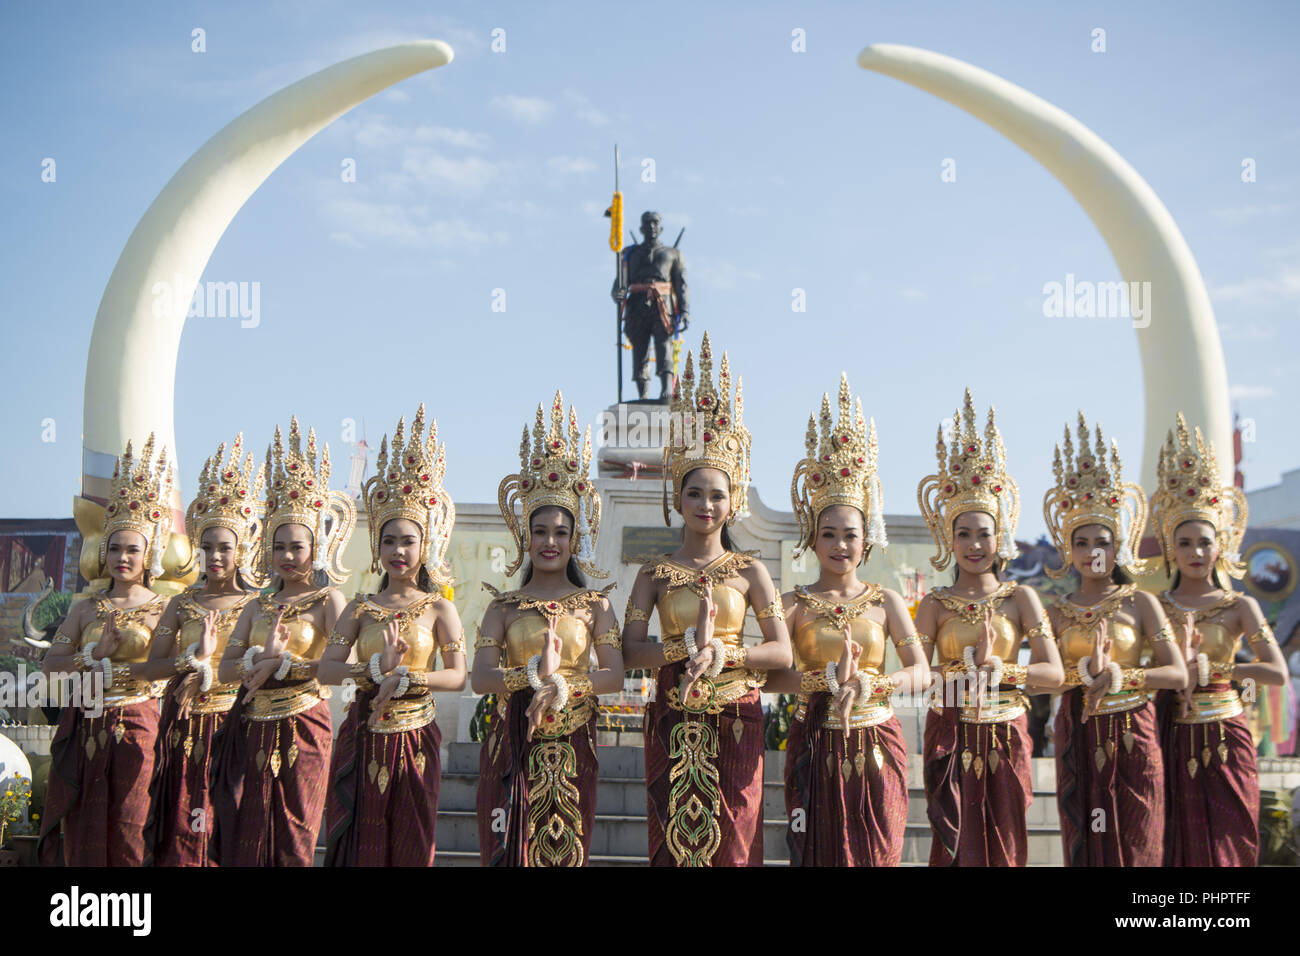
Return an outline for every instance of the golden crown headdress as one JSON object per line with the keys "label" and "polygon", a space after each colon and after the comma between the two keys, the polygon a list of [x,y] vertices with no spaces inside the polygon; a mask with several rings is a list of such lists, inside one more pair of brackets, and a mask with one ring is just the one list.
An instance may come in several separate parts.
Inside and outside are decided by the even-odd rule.
{"label": "golden crown headdress", "polygon": [[444,561],[455,519],[455,506],[442,484],[446,472],[445,445],[438,445],[436,420],[432,422],[425,438],[425,407],[422,402],[413,421],[409,439],[405,438],[405,418],[400,418],[394,433],[390,451],[387,434],[381,442],[376,474],[365,482],[363,491],[368,517],[373,573],[380,573],[379,554],[382,528],[386,522],[401,518],[414,522],[421,529],[423,550],[422,562],[434,583],[440,586],[452,582]]}
{"label": "golden crown headdress", "polygon": [[733,404],[731,394],[729,360],[724,350],[716,388],[713,382],[710,336],[705,331],[699,354],[699,381],[697,386],[692,353],[688,351],[684,373],[676,384],[670,408],[668,442],[664,451],[664,524],[670,524],[668,501],[668,481],[672,482],[672,507],[680,512],[682,482],[688,473],[702,467],[716,468],[726,473],[730,481],[732,510],[727,519],[728,524],[747,513],[748,487],[750,479],[751,435],[742,422],[743,406],[741,380],[737,379]]}
{"label": "golden crown headdress", "polygon": [[1095,441],[1092,446],[1084,414],[1080,411],[1078,417],[1078,453],[1076,458],[1069,427],[1065,426],[1063,443],[1056,445],[1053,467],[1056,482],[1045,494],[1043,506],[1045,522],[1062,561],[1061,568],[1045,570],[1050,577],[1063,578],[1071,568],[1071,537],[1078,527],[1098,523],[1108,528],[1115,537],[1116,565],[1136,574],[1145,573],[1145,563],[1137,559],[1133,542],[1140,541],[1147,519],[1147,505],[1144,492],[1137,484],[1123,481],[1117,444],[1112,440],[1109,459],[1100,426],[1095,427]]}
{"label": "golden crown headdress", "polygon": [[[518,554],[505,573],[511,576],[520,567],[530,547],[530,515],[541,507],[558,506],[567,510],[575,520],[572,542],[573,555],[584,572],[594,577],[605,578],[609,573],[595,564],[594,553],[601,517],[601,500],[589,476],[592,447],[589,425],[584,436],[580,435],[576,410],[570,405],[566,436],[563,395],[557,390],[552,404],[548,429],[542,404],[538,405],[530,449],[529,432],[525,425],[520,448],[520,472],[505,477],[499,485],[498,500],[501,513],[515,541]],[[516,501],[520,506],[520,514],[514,512]]]}
{"label": "golden crown headdress", "polygon": [[938,472],[922,479],[918,487],[918,504],[939,550],[930,562],[938,570],[945,568],[953,557],[952,526],[957,517],[969,511],[982,511],[994,517],[998,534],[998,557],[1009,561],[1018,556],[1015,533],[1020,508],[1019,487],[1007,471],[1005,449],[995,422],[995,410],[990,406],[983,438],[977,430],[972,394],[966,389],[963,410],[954,414],[951,450],[946,449],[942,425],[938,431],[937,448]]}
{"label": "golden crown headdress", "polygon": [[285,449],[278,424],[272,445],[268,447],[266,469],[268,484],[262,554],[263,570],[271,571],[275,532],[284,524],[302,524],[313,532],[313,567],[323,572],[335,583],[345,580],[351,572],[341,564],[341,556],[355,526],[356,510],[351,498],[339,491],[329,491],[330,462],[328,443],[318,457],[314,429],[309,430],[305,455],[303,451],[299,426],[295,415],[291,420],[288,445]]}
{"label": "golden crown headdress", "polygon": [[255,586],[260,587],[264,582],[256,559],[261,545],[262,515],[262,496],[265,474],[263,466],[254,467],[254,456],[249,452],[242,465],[240,461],[243,439],[240,432],[231,444],[229,457],[223,466],[226,444],[222,442],[214,455],[206,460],[200,474],[198,495],[191,502],[186,513],[186,528],[193,554],[197,556],[200,551],[202,534],[211,527],[226,528],[235,534],[237,541],[236,564],[240,572]]}
{"label": "golden crown headdress", "polygon": [[1160,454],[1157,469],[1157,488],[1151,496],[1151,509],[1167,573],[1173,568],[1175,532],[1182,523],[1195,520],[1206,521],[1215,528],[1220,547],[1219,564],[1226,573],[1239,579],[1244,576],[1245,568],[1240,559],[1239,550],[1246,528],[1248,514],[1247,499],[1241,489],[1221,483],[1213,442],[1205,440],[1199,428],[1190,433],[1184,417],[1180,412],[1175,431],[1169,432]]}
{"label": "golden crown headdress", "polygon": [[106,563],[108,541],[116,531],[131,530],[141,533],[146,539],[148,569],[155,578],[163,574],[163,556],[167,547],[173,522],[171,496],[174,473],[173,466],[167,462],[167,449],[161,446],[154,462],[155,437],[151,432],[138,460],[134,457],[132,443],[128,440],[124,454],[117,459],[110,485],[109,496],[105,510],[105,525],[99,548],[99,559],[101,570]]}
{"label": "golden crown headdress", "polygon": [[877,466],[877,441],[874,420],[868,422],[864,419],[860,397],[853,406],[846,372],[842,373],[838,399],[838,422],[833,422],[829,395],[823,394],[820,415],[820,436],[815,418],[810,415],[806,437],[807,456],[796,465],[791,487],[791,499],[800,530],[800,543],[795,556],[814,545],[817,531],[817,518],[825,508],[835,505],[845,505],[858,509],[864,516],[867,546],[887,546],[887,540],[883,516],[882,488]]}

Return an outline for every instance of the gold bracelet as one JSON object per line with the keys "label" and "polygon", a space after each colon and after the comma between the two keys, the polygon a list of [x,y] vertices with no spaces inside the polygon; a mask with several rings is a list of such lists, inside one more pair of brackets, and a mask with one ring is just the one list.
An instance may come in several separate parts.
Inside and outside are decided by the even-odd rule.
{"label": "gold bracelet", "polygon": [[634,622],[648,622],[650,618],[649,612],[643,611],[633,603],[633,599],[629,597],[625,613],[625,623],[630,624]]}
{"label": "gold bracelet", "polygon": [[1273,631],[1267,623],[1246,639],[1249,644],[1261,643],[1276,645],[1276,639]]}
{"label": "gold bracelet", "polygon": [[597,637],[594,642],[595,646],[609,646],[621,651],[622,645],[621,631],[617,625],[615,625],[602,634]]}
{"label": "gold bracelet", "polygon": [[569,694],[570,699],[580,699],[584,697],[590,697],[592,694],[592,682],[588,676],[577,676],[568,678]]}
{"label": "gold bracelet", "polygon": [[375,686],[370,678],[368,663],[364,662],[359,662],[351,665],[349,672],[349,677],[358,689],[363,690],[368,690]]}
{"label": "gold bracelet", "polygon": [[1234,679],[1236,664],[1233,662],[1217,666],[1212,669],[1211,679],[1217,678],[1223,680],[1232,681]]}
{"label": "gold bracelet", "polygon": [[176,657],[172,663],[178,675],[182,675],[197,670],[197,664],[193,655],[187,654],[183,654]]}
{"label": "gold bracelet", "polygon": [[783,623],[785,618],[782,604],[779,597],[761,610],[756,611],[756,620],[761,621],[768,618],[772,618]]}
{"label": "gold bracelet", "polygon": [[331,634],[328,640],[328,645],[339,646],[351,646],[354,639],[346,637],[341,631],[335,629]]}
{"label": "gold bracelet", "polygon": [[1023,685],[1027,679],[1027,666],[1019,664],[1004,665],[1002,675],[1002,684]]}
{"label": "gold bracelet", "polygon": [[512,693],[524,690],[530,686],[526,667],[520,667],[508,668],[504,673],[504,683],[508,692]]}
{"label": "gold bracelet", "polygon": [[1166,622],[1161,628],[1158,633],[1149,638],[1150,643],[1154,644],[1174,640],[1174,635],[1171,626]]}
{"label": "gold bracelet", "polygon": [[300,680],[305,680],[311,678],[313,674],[313,667],[312,662],[308,661],[293,660],[288,671],[287,680],[295,681]]}
{"label": "gold bracelet", "polygon": [[746,665],[748,656],[748,649],[743,646],[724,645],[724,667],[742,667]]}
{"label": "gold bracelet", "polygon": [[1029,640],[1036,636],[1041,636],[1051,642],[1055,639],[1049,619],[1045,616],[1039,623],[1028,629],[1025,633],[1025,639]]}
{"label": "gold bracelet", "polygon": [[804,694],[814,693],[829,690],[824,669],[801,672],[800,692]]}
{"label": "gold bracelet", "polygon": [[1146,687],[1147,679],[1147,672],[1144,668],[1138,667],[1136,668],[1123,668],[1121,672],[1122,679],[1121,684],[1123,690],[1139,690]]}
{"label": "gold bracelet", "polygon": [[423,688],[427,687],[427,671],[423,670],[408,670],[407,676],[408,680],[408,686],[412,688]]}

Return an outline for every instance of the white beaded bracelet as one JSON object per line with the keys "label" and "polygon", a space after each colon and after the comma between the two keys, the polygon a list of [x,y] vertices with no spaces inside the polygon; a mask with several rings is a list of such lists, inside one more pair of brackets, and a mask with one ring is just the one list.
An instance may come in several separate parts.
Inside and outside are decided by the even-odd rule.
{"label": "white beaded bracelet", "polygon": [[372,681],[376,686],[383,682],[384,676],[380,668],[380,663],[381,657],[380,653],[375,653],[371,655],[369,662],[369,671]]}
{"label": "white beaded bracelet", "polygon": [[288,675],[293,663],[292,655],[286,651],[281,656],[281,661],[273,676],[276,681],[283,681]]}
{"label": "white beaded bracelet", "polygon": [[995,690],[1001,686],[1004,669],[1004,665],[1002,659],[995,655],[991,655],[990,659],[991,669],[989,680],[989,687]]}
{"label": "white beaded bracelet", "polygon": [[242,669],[246,671],[252,669],[254,665],[254,657],[258,654],[265,650],[264,646],[250,646],[242,657],[241,662]]}
{"label": "white beaded bracelet", "polygon": [[409,677],[409,668],[405,665],[400,665],[391,672],[399,675],[399,682],[393,697],[402,697],[407,693],[410,684]]}
{"label": "white beaded bracelet", "polygon": [[1089,668],[1091,659],[1090,656],[1082,656],[1077,665],[1076,670],[1081,683],[1086,688],[1090,687],[1095,679],[1089,672]]}
{"label": "white beaded bracelet", "polygon": [[562,711],[566,705],[568,701],[570,691],[567,679],[558,672],[548,676],[547,680],[551,682],[556,689],[557,695],[551,709],[557,712]]}
{"label": "white beaded bracelet", "polygon": [[196,658],[195,662],[197,671],[200,675],[200,692],[207,692],[211,687],[214,681],[214,676],[213,669],[209,661],[205,660],[199,662]]}
{"label": "white beaded bracelet", "polygon": [[1207,655],[1203,652],[1197,654],[1196,660],[1198,673],[1198,682],[1199,686],[1206,686],[1209,682],[1209,663]]}
{"label": "white beaded bracelet", "polygon": [[713,637],[710,642],[714,652],[714,657],[712,663],[706,671],[705,675],[710,678],[716,678],[720,673],[723,667],[725,659],[725,647],[720,638]]}
{"label": "white beaded bracelet", "polygon": [[859,690],[859,697],[860,701],[864,701],[870,698],[874,692],[874,675],[867,671],[860,669],[855,676]]}
{"label": "white beaded bracelet", "polygon": [[1107,666],[1110,676],[1109,694],[1116,694],[1122,689],[1123,683],[1123,678],[1122,669],[1118,662],[1110,661]]}
{"label": "white beaded bracelet", "polygon": [[698,652],[696,641],[697,628],[693,627],[688,627],[684,633],[683,640],[686,651],[689,658],[693,658]]}
{"label": "white beaded bracelet", "polygon": [[103,671],[104,677],[104,686],[107,688],[112,686],[113,682],[113,678],[112,669],[113,663],[110,657],[104,657],[98,662]]}
{"label": "white beaded bracelet", "polygon": [[540,690],[542,686],[542,681],[538,674],[538,670],[540,661],[540,655],[535,654],[528,660],[526,669],[528,681],[531,687],[535,692]]}
{"label": "white beaded bracelet", "polygon": [[833,695],[838,694],[840,687],[837,671],[837,662],[831,661],[826,664],[824,674],[829,692]]}
{"label": "white beaded bracelet", "polygon": [[96,647],[98,642],[90,642],[82,649],[83,659],[87,668],[98,666],[98,662],[93,658],[93,652]]}

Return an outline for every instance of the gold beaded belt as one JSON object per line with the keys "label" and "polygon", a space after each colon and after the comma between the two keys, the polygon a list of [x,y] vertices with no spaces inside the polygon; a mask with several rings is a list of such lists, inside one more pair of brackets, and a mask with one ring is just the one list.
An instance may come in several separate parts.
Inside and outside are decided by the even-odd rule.
{"label": "gold beaded belt", "polygon": [[375,733],[394,733],[418,729],[425,726],[435,719],[435,701],[431,693],[425,693],[416,697],[395,699],[389,701],[375,726],[371,728]]}
{"label": "gold beaded belt", "polygon": [[[893,715],[892,705],[887,698],[883,703],[873,700],[856,703],[850,714],[849,729],[859,729],[873,727],[890,719]],[[832,704],[828,704],[821,728],[836,730],[843,729],[840,713]],[[808,697],[802,693],[799,697],[794,719],[801,722],[806,721]]]}
{"label": "gold beaded belt", "polygon": [[128,679],[123,681],[114,682],[110,687],[106,688],[102,705],[107,708],[117,708],[141,703],[161,696],[166,686],[166,682],[152,682],[145,680]]}
{"label": "gold beaded belt", "polygon": [[192,716],[197,716],[228,713],[237,698],[240,688],[238,683],[212,686],[209,691],[200,693],[194,698],[190,712]]}
{"label": "gold beaded belt", "polygon": [[[535,735],[546,738],[555,738],[569,735],[585,726],[596,714],[596,695],[592,694],[569,702],[561,712],[548,709],[543,716],[541,723],[535,731]],[[504,722],[507,712],[508,698],[505,694],[498,697],[497,710],[499,718]]]}
{"label": "gold beaded belt", "polygon": [[324,698],[317,680],[313,679],[302,683],[270,690],[262,689],[257,690],[249,708],[245,713],[246,717],[254,721],[272,721],[295,715],[313,707]]}
{"label": "gold beaded belt", "polygon": [[689,713],[720,714],[726,705],[732,704],[748,694],[751,689],[763,686],[766,676],[764,672],[757,672],[742,668],[724,669],[716,679],[701,675],[696,681],[685,701],[681,698],[681,687],[672,687],[667,689],[667,702],[672,709]]}
{"label": "gold beaded belt", "polygon": [[1145,705],[1150,699],[1148,692],[1144,690],[1131,690],[1105,695],[1099,703],[1097,709],[1093,712],[1094,716],[1113,714],[1133,710]]}
{"label": "gold beaded belt", "polygon": [[1202,724],[1211,723],[1231,718],[1243,713],[1244,709],[1237,691],[1233,689],[1225,691],[1192,692],[1191,712],[1186,717],[1176,713],[1175,722],[1179,724]]}
{"label": "gold beaded belt", "polygon": [[[964,723],[983,724],[1000,723],[1015,719],[1025,712],[1027,701],[1022,692],[1017,690],[990,690],[985,695],[982,708],[977,712],[974,706],[959,706],[958,711],[959,720]],[[940,713],[945,709],[936,702],[930,709]]]}

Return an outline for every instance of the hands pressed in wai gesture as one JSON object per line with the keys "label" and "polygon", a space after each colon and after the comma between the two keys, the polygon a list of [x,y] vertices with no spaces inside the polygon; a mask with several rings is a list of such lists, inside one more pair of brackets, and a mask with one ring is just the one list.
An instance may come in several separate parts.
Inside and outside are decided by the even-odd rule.
{"label": "hands pressed in wai gesture", "polygon": [[526,711],[528,721],[527,740],[531,741],[535,731],[541,724],[546,712],[554,705],[558,698],[558,689],[555,682],[546,679],[557,673],[561,660],[562,642],[557,630],[557,615],[548,615],[548,627],[537,670],[538,676],[543,682],[541,688],[536,691]]}

